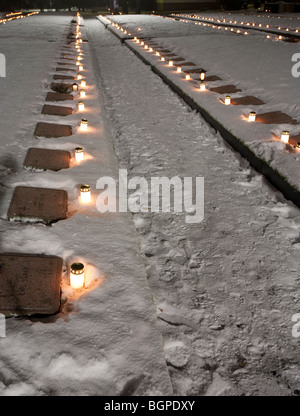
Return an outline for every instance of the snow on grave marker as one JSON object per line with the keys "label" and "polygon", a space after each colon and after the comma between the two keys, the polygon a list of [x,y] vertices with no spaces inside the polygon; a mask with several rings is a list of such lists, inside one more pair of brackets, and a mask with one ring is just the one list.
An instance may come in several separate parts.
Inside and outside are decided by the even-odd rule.
{"label": "snow on grave marker", "polygon": [[8,211],[7,216],[9,220],[13,221],[42,222],[49,225],[52,222],[62,220],[67,218],[68,208],[68,197],[67,192],[63,190],[44,188],[17,186],[14,191],[13,196]]}

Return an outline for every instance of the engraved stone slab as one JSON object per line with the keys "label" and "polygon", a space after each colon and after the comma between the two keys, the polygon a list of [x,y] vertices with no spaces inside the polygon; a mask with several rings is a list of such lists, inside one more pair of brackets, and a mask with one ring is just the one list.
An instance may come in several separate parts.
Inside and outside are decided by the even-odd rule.
{"label": "engraved stone slab", "polygon": [[208,82],[212,82],[220,80],[222,80],[221,78],[215,75],[210,75],[212,76],[208,76],[204,79]]}
{"label": "engraved stone slab", "polygon": [[256,117],[256,121],[257,121],[263,124],[298,124],[296,123],[298,122],[288,115],[279,111],[273,111],[275,112],[271,112],[262,114],[257,114]]}
{"label": "engraved stone slab", "polygon": [[72,127],[68,125],[64,125],[49,123],[38,123],[35,130],[34,135],[40,137],[53,138],[71,136],[72,134]]}
{"label": "engraved stone slab", "polygon": [[47,224],[67,218],[68,201],[67,192],[63,190],[44,188],[27,187],[23,186],[16,186],[7,214],[9,220],[33,222],[43,222]]}
{"label": "engraved stone slab", "polygon": [[65,169],[69,168],[71,155],[68,151],[47,149],[37,148],[29,148],[26,155],[23,165],[26,169],[48,170],[57,171],[61,169]]}
{"label": "engraved stone slab", "polygon": [[26,254],[0,254],[0,312],[7,316],[15,315],[52,314],[58,312],[60,305],[60,286],[63,262],[61,258],[54,256],[49,256]]}
{"label": "engraved stone slab", "polygon": [[42,114],[52,115],[57,116],[65,116],[72,115],[73,111],[74,110],[70,107],[66,107],[50,105],[44,105],[42,109]]}
{"label": "engraved stone slab", "polygon": [[70,72],[68,71],[74,72],[75,70],[73,69],[61,67],[57,67],[56,70],[58,72],[63,72],[61,71]]}
{"label": "engraved stone slab", "polygon": [[70,94],[60,93],[52,92],[48,92],[46,97],[46,101],[62,101],[73,100],[74,96]]}
{"label": "engraved stone slab", "polygon": [[74,80],[75,78],[75,76],[69,75],[55,74],[53,77],[54,80]]}
{"label": "engraved stone slab", "polygon": [[193,64],[195,63],[189,62],[184,62],[180,65],[183,66],[187,66],[191,67],[192,65],[192,67],[197,65]]}
{"label": "engraved stone slab", "polygon": [[232,104],[235,105],[243,105],[247,106],[252,105],[261,105],[265,104],[263,101],[254,96],[244,96],[246,97],[235,98],[231,100]]}
{"label": "engraved stone slab", "polygon": [[194,74],[198,74],[203,71],[202,70],[201,68],[191,68],[193,69],[185,70],[183,71],[186,73]]}
{"label": "engraved stone slab", "polygon": [[210,91],[215,92],[221,94],[226,94],[239,92],[242,91],[235,86],[233,85],[224,85],[226,86],[222,86],[210,88]]}
{"label": "engraved stone slab", "polygon": [[72,62],[59,62],[56,64],[60,66],[60,68],[66,66],[67,66],[69,67],[64,70],[66,71],[74,71],[75,62],[73,65]]}

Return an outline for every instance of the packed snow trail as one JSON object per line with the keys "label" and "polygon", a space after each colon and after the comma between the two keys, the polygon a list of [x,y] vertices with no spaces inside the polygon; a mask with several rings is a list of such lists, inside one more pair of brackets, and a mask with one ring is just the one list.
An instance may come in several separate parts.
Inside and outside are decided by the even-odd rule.
{"label": "packed snow trail", "polygon": [[205,219],[199,224],[185,224],[185,214],[138,213],[133,216],[140,238],[140,243],[164,341],[165,354],[175,394],[182,395],[288,395],[299,394],[300,361],[298,351],[300,340],[292,335],[292,318],[299,310],[299,287],[300,211],[275,191],[235,153],[225,145],[222,139],[197,114],[193,112],[145,65],[95,19],[85,20],[99,85],[102,91],[113,134],[120,167],[128,170],[129,177],[142,176],[148,180],[153,176],[175,177],[205,176]]}

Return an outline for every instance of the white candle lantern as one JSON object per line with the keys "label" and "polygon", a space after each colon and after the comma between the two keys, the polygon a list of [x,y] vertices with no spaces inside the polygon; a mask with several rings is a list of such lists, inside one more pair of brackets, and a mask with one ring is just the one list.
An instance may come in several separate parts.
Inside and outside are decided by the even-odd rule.
{"label": "white candle lantern", "polygon": [[83,101],[79,101],[78,104],[78,111],[84,111],[85,107],[84,102]]}
{"label": "white candle lantern", "polygon": [[81,87],[86,87],[86,81],[85,80],[81,80],[81,85],[80,83]]}
{"label": "white candle lantern", "polygon": [[163,62],[165,61],[165,58],[163,57],[162,56],[160,60]]}
{"label": "white candle lantern", "polygon": [[88,185],[82,185],[80,188],[80,192],[81,202],[83,203],[87,203],[91,201],[91,197],[90,186]]}
{"label": "white candle lantern", "polygon": [[153,52],[153,48],[151,46],[149,49],[149,52]]}
{"label": "white candle lantern", "polygon": [[190,74],[186,74],[185,78],[186,80],[190,80],[191,78]]}
{"label": "white candle lantern", "polygon": [[70,286],[75,289],[79,289],[84,287],[84,283],[85,279],[84,275],[85,269],[83,264],[78,262],[74,263],[73,263],[70,268]]}
{"label": "white candle lantern", "polygon": [[82,75],[80,74],[78,74],[77,77],[78,80],[81,80],[82,79]]}
{"label": "white candle lantern", "polygon": [[78,85],[75,83],[72,84],[72,89],[74,92],[78,91]]}
{"label": "white candle lantern", "polygon": [[206,73],[205,75],[205,71],[201,71],[199,75],[200,76],[200,80],[203,81],[204,81]]}
{"label": "white candle lantern", "polygon": [[81,147],[76,147],[75,150],[75,160],[78,162],[83,160],[83,156],[84,156],[83,152],[83,148]]}
{"label": "white candle lantern", "polygon": [[160,56],[160,53],[158,51],[154,54],[157,56]]}
{"label": "white candle lantern", "polygon": [[182,70],[180,66],[177,67],[177,72],[180,73],[182,72]]}
{"label": "white candle lantern", "polygon": [[86,131],[88,126],[88,120],[86,119],[82,119],[81,122],[80,127],[82,131]]}
{"label": "white candle lantern", "polygon": [[144,49],[148,49],[149,47],[150,46],[146,45],[145,44]]}
{"label": "white candle lantern", "polygon": [[231,103],[231,97],[230,96],[226,96],[224,101],[225,105],[230,105]]}
{"label": "white candle lantern", "polygon": [[252,112],[254,111],[250,112],[248,118],[249,122],[254,122],[256,119],[256,112]]}
{"label": "white candle lantern", "polygon": [[168,64],[168,66],[172,67],[173,65],[173,61],[171,59]]}
{"label": "white candle lantern", "polygon": [[205,88],[205,83],[206,82],[202,81],[200,83],[199,89],[200,87],[200,91],[205,91],[206,87]]}
{"label": "white candle lantern", "polygon": [[80,97],[83,98],[86,96],[86,93],[84,89],[81,89],[80,93]]}
{"label": "white candle lantern", "polygon": [[289,131],[282,131],[281,136],[281,141],[283,141],[285,143],[289,143]]}
{"label": "white candle lantern", "polygon": [[84,65],[80,64],[78,69],[79,71],[83,71],[83,66]]}

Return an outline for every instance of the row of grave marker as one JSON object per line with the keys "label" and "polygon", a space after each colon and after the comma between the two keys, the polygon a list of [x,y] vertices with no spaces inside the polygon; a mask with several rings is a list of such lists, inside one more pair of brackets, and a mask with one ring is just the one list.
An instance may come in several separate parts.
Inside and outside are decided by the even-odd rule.
{"label": "row of grave marker", "polygon": [[[61,280],[63,265],[63,259],[57,256],[22,253],[1,253],[0,258],[0,312],[6,316],[41,314],[46,315],[57,313],[60,308],[61,298]],[[39,222],[46,224],[68,218],[68,193],[64,190],[34,187],[17,186],[14,191],[7,214],[8,221]],[[23,165],[25,169],[38,171],[49,170],[56,171],[70,167],[71,155],[69,151],[52,149],[36,148],[32,147],[28,149]],[[74,64],[74,55],[66,53],[70,51],[72,42],[77,43],[78,36],[71,32],[75,37],[68,35],[68,43],[61,58],[65,62],[60,62],[53,79],[61,83],[74,81],[76,76],[72,75],[59,74],[63,71],[72,71],[68,67]],[[63,137],[72,135],[72,127],[64,124],[48,123],[37,123],[34,133],[35,137],[54,138]],[[71,88],[70,84],[60,84],[53,82],[50,86],[52,90],[46,97],[46,102],[70,101],[74,99],[74,95],[65,92],[61,93],[53,91],[60,85]],[[42,114],[53,116],[67,116],[73,114],[73,108],[46,103],[42,109]],[[83,271],[76,263],[70,273],[70,279],[83,276]],[[72,19],[71,28],[76,21]],[[80,17],[77,13],[77,21],[80,21]]]}

